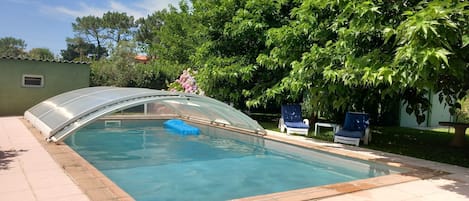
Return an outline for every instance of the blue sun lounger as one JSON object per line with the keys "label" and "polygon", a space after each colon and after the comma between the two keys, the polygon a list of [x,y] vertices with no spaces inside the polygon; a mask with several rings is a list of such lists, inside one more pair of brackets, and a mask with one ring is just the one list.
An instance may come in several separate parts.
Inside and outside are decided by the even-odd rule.
{"label": "blue sun lounger", "polygon": [[301,106],[298,104],[286,104],[281,106],[281,117],[279,120],[279,127],[281,132],[285,132],[286,129],[287,134],[291,134],[294,133],[304,135],[308,135],[309,125],[309,120],[307,119],[302,119]]}
{"label": "blue sun lounger", "polygon": [[371,135],[369,127],[369,115],[365,113],[347,112],[346,115],[343,128],[334,134],[334,142],[338,142],[346,144],[351,144],[359,147],[360,140],[363,140],[364,144],[368,144],[369,141],[371,141]]}

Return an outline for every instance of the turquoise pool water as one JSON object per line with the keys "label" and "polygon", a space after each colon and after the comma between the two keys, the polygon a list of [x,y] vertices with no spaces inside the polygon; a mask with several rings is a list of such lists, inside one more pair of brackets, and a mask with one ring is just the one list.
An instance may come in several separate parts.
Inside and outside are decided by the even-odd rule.
{"label": "turquoise pool water", "polygon": [[373,177],[398,171],[381,165],[360,161],[348,159],[312,150],[305,149],[256,137],[205,127],[199,136],[182,136],[168,132],[157,124],[152,125],[139,123],[125,128],[105,128],[97,124],[86,127],[67,139],[66,143],[138,201],[153,200],[225,200],[335,183]]}

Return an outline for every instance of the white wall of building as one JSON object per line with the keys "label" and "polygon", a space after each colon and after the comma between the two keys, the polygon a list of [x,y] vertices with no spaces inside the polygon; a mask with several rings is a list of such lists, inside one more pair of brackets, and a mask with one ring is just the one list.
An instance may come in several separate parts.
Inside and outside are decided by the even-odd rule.
{"label": "white wall of building", "polygon": [[435,127],[440,126],[437,124],[441,121],[452,121],[453,119],[449,112],[449,106],[445,106],[445,103],[440,103],[438,94],[433,94],[430,100],[432,105],[431,110],[426,112],[425,114],[426,118],[426,120],[419,125],[416,120],[415,116],[412,113],[411,115],[407,114],[406,110],[406,106],[407,105],[402,102],[401,101],[400,114],[400,126],[403,127]]}

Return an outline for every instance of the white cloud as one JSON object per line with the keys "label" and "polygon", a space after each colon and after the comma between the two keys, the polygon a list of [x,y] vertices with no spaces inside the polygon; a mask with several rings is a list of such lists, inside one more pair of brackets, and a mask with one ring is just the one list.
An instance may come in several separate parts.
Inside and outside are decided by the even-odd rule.
{"label": "white cloud", "polygon": [[143,9],[147,11],[147,14],[150,14],[156,11],[161,10],[162,10],[169,7],[169,4],[171,4],[176,7],[178,6],[179,1],[177,0],[142,0],[142,1],[135,3],[136,6]]}
{"label": "white cloud", "polygon": [[62,6],[60,6],[49,8],[49,10],[55,11],[61,14],[63,14],[76,18],[76,17],[89,16],[89,15],[96,16],[102,16],[102,14],[106,12],[106,9],[102,9],[94,7],[89,6],[86,4],[82,2],[79,3],[80,7],[77,9],[73,9]]}
{"label": "white cloud", "polygon": [[102,16],[106,12],[111,11],[124,12],[131,16],[134,16],[135,19],[149,15],[156,11],[161,10],[168,7],[169,3],[177,7],[178,0],[142,0],[138,1],[128,4],[124,4],[116,0],[108,0],[107,5],[102,7],[94,7],[84,2],[80,2],[78,7],[76,8],[61,6],[50,7],[50,6],[45,7],[46,12],[54,12],[63,15],[69,16],[74,18],[92,15],[95,16]]}
{"label": "white cloud", "polygon": [[110,5],[111,11],[124,12],[128,14],[126,15],[134,16],[135,19],[146,16],[147,13],[144,13],[145,10],[139,10],[133,9],[123,4],[116,1],[110,1]]}

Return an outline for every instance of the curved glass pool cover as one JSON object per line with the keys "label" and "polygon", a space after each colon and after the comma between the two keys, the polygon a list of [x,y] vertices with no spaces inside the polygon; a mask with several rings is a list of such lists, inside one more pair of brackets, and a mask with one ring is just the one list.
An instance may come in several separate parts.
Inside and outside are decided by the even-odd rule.
{"label": "curved glass pool cover", "polygon": [[199,95],[140,88],[96,87],[90,87],[67,92],[48,99],[34,106],[25,112],[24,117],[50,141],[58,142],[63,140],[77,130],[95,121],[100,117],[140,105],[144,105],[144,110],[143,114],[147,116],[157,116],[161,118],[179,118],[184,120],[246,132],[258,134],[263,134],[265,131],[258,123],[243,113],[224,103],[208,97]]}

